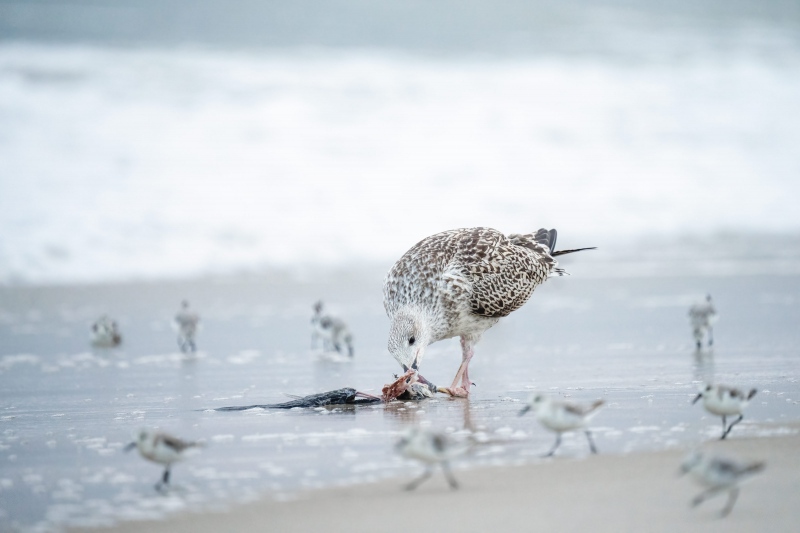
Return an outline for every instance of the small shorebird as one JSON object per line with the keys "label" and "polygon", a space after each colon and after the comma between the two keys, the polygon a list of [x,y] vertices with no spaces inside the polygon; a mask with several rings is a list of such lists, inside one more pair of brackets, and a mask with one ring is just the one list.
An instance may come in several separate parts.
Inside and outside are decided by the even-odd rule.
{"label": "small shorebird", "polygon": [[[723,385],[717,385],[707,384],[703,390],[699,392],[692,402],[693,405],[702,398],[704,408],[709,412],[715,415],[722,417],[723,431],[721,439],[725,439],[733,427],[743,419],[743,410],[748,404],[750,399],[757,393],[757,389],[751,389],[747,392],[734,388]],[[740,415],[728,427],[727,423],[727,416]]]}
{"label": "small shorebird", "polygon": [[151,461],[166,466],[162,478],[155,486],[156,490],[160,492],[169,484],[171,467],[173,463],[183,460],[185,452],[190,449],[204,445],[198,442],[187,442],[162,432],[145,429],[141,429],[136,436],[136,440],[125,447],[124,451],[128,452],[137,447],[142,457]]}
{"label": "small shorebird", "polygon": [[121,344],[122,338],[117,323],[107,315],[103,315],[96,321],[92,324],[90,338],[92,346],[104,348],[115,347]]}
{"label": "small shorebird", "polygon": [[473,348],[485,331],[527,302],[535,288],[551,276],[565,274],[556,261],[557,256],[592,248],[555,251],[557,230],[540,229],[536,233],[506,235],[494,229],[479,227],[446,231],[425,238],[405,253],[388,272],[384,284],[384,307],[391,321],[388,342],[389,351],[407,373],[409,369],[418,370],[428,345],[443,339],[459,336],[462,350],[462,362],[449,389],[437,387],[420,376],[419,381],[435,391],[463,397],[468,396],[471,383],[468,372],[469,363],[473,355]]}
{"label": "small shorebird", "polygon": [[518,416],[523,416],[527,411],[533,409],[537,419],[544,427],[556,433],[556,442],[550,451],[543,457],[549,457],[553,455],[561,443],[561,435],[565,432],[583,429],[589,443],[591,452],[596,455],[597,451],[589,430],[585,428],[587,423],[596,413],[598,408],[604,404],[604,400],[598,400],[587,406],[580,405],[570,402],[556,400],[541,394],[532,394],[528,403],[520,412]]}
{"label": "small shorebird", "polygon": [[425,464],[425,470],[422,476],[414,480],[405,487],[406,490],[413,490],[430,477],[436,464],[440,464],[450,487],[455,490],[459,487],[448,465],[450,460],[464,453],[469,449],[468,445],[460,445],[454,442],[444,434],[422,428],[415,428],[408,431],[396,444],[396,450],[405,457],[420,461]]}
{"label": "small shorebird", "polygon": [[696,343],[696,348],[698,351],[702,349],[702,340],[707,333],[708,340],[708,347],[711,348],[713,344],[713,330],[712,325],[717,319],[717,315],[710,293],[704,302],[694,304],[690,307],[689,312],[690,321],[694,338]]}
{"label": "small shorebird", "polygon": [[185,353],[192,353],[196,351],[195,337],[200,319],[198,314],[190,310],[188,301],[185,300],[181,302],[181,308],[175,316],[175,323],[178,329],[178,345],[181,351]]}
{"label": "small shorebird", "polygon": [[765,466],[764,462],[744,462],[722,457],[708,456],[698,452],[693,452],[682,462],[681,473],[691,473],[697,482],[708,488],[693,499],[691,505],[695,507],[707,499],[723,492],[728,491],[728,501],[721,513],[721,517],[725,517],[731,512],[739,493],[739,484],[743,481],[764,470]]}
{"label": "small shorebird", "polygon": [[354,357],[353,336],[345,322],[340,318],[327,314],[323,314],[323,303],[319,301],[314,304],[314,314],[311,321],[312,331],[311,347],[314,349],[321,347],[323,351],[334,351],[340,354],[344,355],[343,351],[346,346],[347,350],[347,356],[351,358]]}

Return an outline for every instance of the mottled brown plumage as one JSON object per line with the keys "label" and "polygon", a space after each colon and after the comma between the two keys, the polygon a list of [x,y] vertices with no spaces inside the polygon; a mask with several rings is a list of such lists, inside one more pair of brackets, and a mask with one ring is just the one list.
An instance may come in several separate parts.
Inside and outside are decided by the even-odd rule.
{"label": "mottled brown plumage", "polygon": [[[555,256],[580,250],[553,252],[557,231],[541,229],[535,233],[506,235],[494,229],[480,227],[446,231],[423,239],[402,256],[387,274],[384,286],[384,306],[392,322],[389,339],[389,352],[405,367],[417,368],[427,344],[455,336],[461,336],[463,361],[452,387],[446,390],[452,394],[467,395],[469,390],[468,363],[472,355],[472,347],[484,332],[502,318],[524,305],[537,287],[552,275],[562,275],[564,271],[558,268]],[[455,387],[461,378],[463,387]]]}

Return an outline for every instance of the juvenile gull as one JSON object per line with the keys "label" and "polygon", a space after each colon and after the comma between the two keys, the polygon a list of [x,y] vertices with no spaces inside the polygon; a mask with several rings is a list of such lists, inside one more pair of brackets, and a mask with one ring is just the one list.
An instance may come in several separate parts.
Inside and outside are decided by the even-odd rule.
{"label": "juvenile gull", "polygon": [[[702,398],[704,408],[709,412],[722,418],[723,429],[721,440],[726,438],[733,427],[743,419],[743,410],[749,404],[749,400],[757,393],[757,389],[751,389],[746,392],[738,389],[723,385],[717,385],[707,384],[703,390],[699,392],[692,402],[694,404]],[[726,416],[739,415],[737,419],[727,426]]]}
{"label": "juvenile gull", "polygon": [[195,338],[200,318],[198,314],[190,309],[188,301],[184,300],[181,304],[181,308],[175,316],[175,323],[178,329],[178,345],[181,351],[185,353],[192,353],[196,351]]}
{"label": "juvenile gull", "polygon": [[314,314],[311,321],[312,329],[312,334],[311,345],[312,349],[320,348],[324,351],[334,351],[345,356],[344,348],[347,347],[347,356],[352,358],[354,354],[353,341],[353,337],[347,325],[341,318],[334,316],[329,313],[323,313],[323,305],[322,301],[317,301],[314,306]]}
{"label": "juvenile gull", "polygon": [[424,238],[404,254],[389,271],[384,282],[384,307],[391,321],[388,342],[389,352],[405,370],[418,370],[428,344],[459,335],[462,349],[462,362],[449,389],[436,387],[420,376],[420,382],[437,391],[446,392],[454,396],[468,396],[471,383],[468,370],[474,347],[484,332],[510,313],[519,308],[529,299],[535,288],[551,276],[565,274],[558,266],[555,256],[593,248],[555,251],[556,230],[539,229],[536,233],[506,235],[494,229],[480,227],[447,231]]}
{"label": "juvenile gull", "polygon": [[764,462],[743,462],[728,458],[704,455],[699,452],[693,452],[683,462],[681,468],[682,473],[691,473],[697,482],[708,488],[693,499],[691,503],[694,508],[707,499],[723,492],[728,491],[728,501],[720,516],[725,517],[731,512],[739,493],[739,484],[743,481],[762,471],[765,467]]}
{"label": "juvenile gull", "polygon": [[441,466],[448,483],[452,489],[458,489],[458,484],[449,467],[450,460],[466,452],[470,446],[465,444],[461,445],[453,441],[445,434],[422,428],[415,428],[408,431],[396,444],[396,450],[405,457],[423,462],[425,466],[425,470],[421,477],[414,480],[405,487],[406,490],[413,490],[432,475],[433,468],[437,463]]}
{"label": "juvenile gull", "polygon": [[[588,406],[579,405],[575,403],[555,400],[542,394],[532,394],[528,403],[520,412],[519,416],[523,415],[529,410],[533,409],[537,419],[544,427],[556,433],[556,441],[550,451],[543,457],[549,457],[553,455],[561,443],[561,436],[564,432],[583,429],[589,420],[605,402],[599,399]],[[597,450],[588,429],[584,429],[592,453],[596,454]]]}
{"label": "juvenile gull", "polygon": [[127,445],[123,450],[127,451],[137,448],[142,457],[156,463],[164,465],[165,469],[162,478],[155,486],[156,490],[160,492],[169,484],[170,476],[170,471],[172,464],[185,458],[184,454],[187,450],[203,445],[197,442],[187,442],[162,432],[145,429],[141,429],[136,436],[136,440]]}
{"label": "juvenile gull", "polygon": [[697,350],[701,350],[703,337],[707,334],[708,340],[708,347],[711,348],[713,344],[713,330],[712,326],[717,318],[716,310],[712,302],[710,293],[704,302],[693,304],[689,310],[689,314],[692,331]]}
{"label": "juvenile gull", "polygon": [[115,347],[121,344],[122,339],[117,322],[112,319],[108,315],[104,315],[92,324],[90,338],[92,346],[106,348]]}

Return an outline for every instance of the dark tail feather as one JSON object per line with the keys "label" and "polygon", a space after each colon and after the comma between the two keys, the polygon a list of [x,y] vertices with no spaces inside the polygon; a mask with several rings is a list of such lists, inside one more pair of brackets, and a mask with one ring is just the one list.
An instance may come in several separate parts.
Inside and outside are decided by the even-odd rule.
{"label": "dark tail feather", "polygon": [[577,252],[581,251],[598,249],[595,247],[587,247],[585,248],[572,249],[566,250],[562,250],[551,252],[551,256],[556,256],[568,254]]}
{"label": "dark tail feather", "polygon": [[547,246],[550,251],[550,255],[554,257],[556,256],[563,255],[580,251],[596,249],[596,247],[581,248],[577,249],[555,251],[555,249],[557,238],[557,233],[556,229],[552,229],[548,230],[544,228],[540,228],[534,236],[535,242]]}
{"label": "dark tail feather", "polygon": [[557,233],[556,229],[551,229],[547,232],[548,234],[548,246],[552,252],[555,248],[557,237]]}
{"label": "dark tail feather", "polygon": [[760,472],[764,470],[766,465],[763,461],[759,461],[754,463],[747,466],[744,470],[745,473],[756,473]]}
{"label": "dark tail feather", "polygon": [[555,229],[548,230],[544,228],[540,228],[534,236],[534,239],[537,243],[548,246],[551,251],[554,250],[555,245],[557,237],[557,233]]}

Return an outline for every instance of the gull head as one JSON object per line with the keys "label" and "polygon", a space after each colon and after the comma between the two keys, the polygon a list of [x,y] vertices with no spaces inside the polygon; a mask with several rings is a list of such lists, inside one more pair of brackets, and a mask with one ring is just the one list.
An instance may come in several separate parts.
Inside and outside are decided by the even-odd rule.
{"label": "gull head", "polygon": [[388,340],[388,351],[395,358],[405,371],[409,369],[418,370],[423,358],[426,346],[430,343],[430,334],[424,320],[420,314],[409,310],[404,310],[393,315]]}

